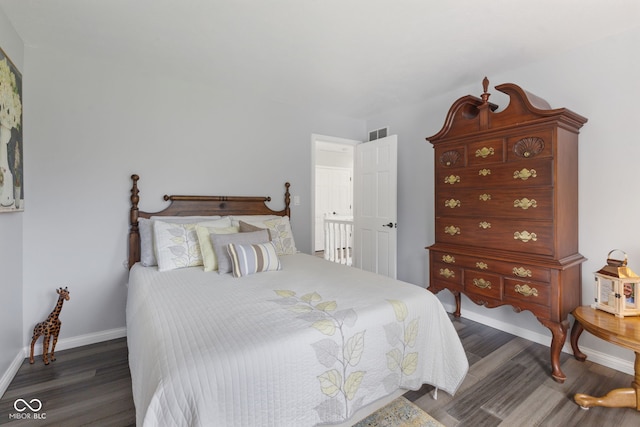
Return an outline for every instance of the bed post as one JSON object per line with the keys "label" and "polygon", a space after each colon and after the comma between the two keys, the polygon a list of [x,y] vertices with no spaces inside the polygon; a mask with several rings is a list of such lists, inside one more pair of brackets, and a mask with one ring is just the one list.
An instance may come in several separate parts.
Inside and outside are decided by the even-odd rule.
{"label": "bed post", "polygon": [[285,186],[286,189],[285,194],[285,214],[290,218],[291,218],[290,211],[290,195],[289,191],[290,183],[286,181]]}
{"label": "bed post", "polygon": [[128,265],[129,269],[138,261],[140,260],[140,238],[138,224],[138,204],[139,200],[137,182],[139,180],[139,176],[134,173],[131,177],[133,182],[131,190],[131,194],[130,198],[131,202],[130,215],[129,244]]}

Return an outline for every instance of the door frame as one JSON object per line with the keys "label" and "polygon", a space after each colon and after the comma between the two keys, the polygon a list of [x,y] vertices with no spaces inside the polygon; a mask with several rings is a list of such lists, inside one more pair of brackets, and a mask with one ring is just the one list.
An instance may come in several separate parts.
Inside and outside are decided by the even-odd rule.
{"label": "door frame", "polygon": [[310,224],[312,225],[311,236],[311,244],[310,248],[312,256],[315,252],[315,211],[316,205],[315,201],[316,197],[316,193],[315,189],[316,183],[315,177],[316,153],[319,143],[324,142],[352,146],[354,147],[363,142],[363,141],[317,134],[311,134],[311,185],[310,198],[311,210],[310,214],[311,218]]}

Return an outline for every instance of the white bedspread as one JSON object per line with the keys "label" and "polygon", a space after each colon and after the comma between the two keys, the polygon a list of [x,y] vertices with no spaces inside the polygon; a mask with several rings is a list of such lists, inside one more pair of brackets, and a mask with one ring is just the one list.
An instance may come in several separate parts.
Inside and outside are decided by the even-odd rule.
{"label": "white bedspread", "polygon": [[439,301],[428,291],[420,287],[329,262],[309,255],[298,254],[281,257],[283,270],[235,278],[195,267],[159,273],[155,267],[134,266],[130,273],[127,318],[129,357],[138,426],[309,426],[342,422],[351,417],[357,409],[391,393],[398,388],[416,389],[427,382],[453,395],[467,373],[468,363],[457,334]]}

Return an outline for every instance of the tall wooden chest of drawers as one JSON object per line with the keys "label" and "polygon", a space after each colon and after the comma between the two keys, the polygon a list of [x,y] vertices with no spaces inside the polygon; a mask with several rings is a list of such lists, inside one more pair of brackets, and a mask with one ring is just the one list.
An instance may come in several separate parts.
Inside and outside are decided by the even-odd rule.
{"label": "tall wooden chest of drawers", "polygon": [[561,383],[566,378],[560,368],[559,357],[569,327],[568,314],[581,303],[581,264],[585,259],[578,251],[578,132],[587,119],[565,108],[551,109],[547,102],[510,83],[494,87],[509,96],[508,105],[502,110],[489,101],[488,80],[483,81],[484,93],[478,98],[470,95],[458,99],[450,108],[443,127],[436,135],[428,138],[435,150],[435,243],[428,247],[430,262],[430,289],[434,293],[446,288],[456,296],[456,316],[460,316],[461,293],[476,303],[491,307],[510,304],[516,311],[529,310],[552,333],[551,352],[552,377]]}

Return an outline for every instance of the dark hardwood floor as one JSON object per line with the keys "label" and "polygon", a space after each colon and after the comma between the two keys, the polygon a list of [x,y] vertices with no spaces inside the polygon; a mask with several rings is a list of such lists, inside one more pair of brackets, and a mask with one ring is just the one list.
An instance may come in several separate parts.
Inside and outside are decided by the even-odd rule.
{"label": "dark hardwood floor", "polygon": [[[419,391],[408,393],[404,395],[448,427],[461,426],[479,427],[490,426],[518,427],[533,426],[565,427],[640,426],[640,411],[628,408],[593,408],[584,411],[573,402],[572,397],[577,391],[601,396],[611,389],[630,386],[632,376],[589,362],[580,363],[570,355],[562,354],[562,368],[568,378],[564,384],[555,383],[549,376],[549,348],[465,319],[453,319],[454,323],[469,358],[470,370],[455,398],[439,391],[437,401],[431,397],[432,386],[425,386]],[[45,367],[39,357],[33,366],[25,360],[16,376],[0,400],[0,424],[11,426],[134,426],[135,419],[127,357],[126,341],[124,338],[56,353],[57,360]],[[40,399],[43,408],[37,414],[45,415],[47,419],[15,419],[14,403],[18,399]]]}
{"label": "dark hardwood floor", "polygon": [[568,376],[564,384],[557,383],[550,377],[549,348],[466,319],[462,318],[452,320],[466,351],[470,366],[469,372],[454,398],[440,391],[436,401],[431,397],[432,386],[424,386],[419,392],[407,392],[405,396],[446,426],[493,427],[526,427],[531,426],[560,427],[599,427],[610,426],[623,427],[640,426],[640,411],[630,408],[611,408],[595,407],[588,410],[581,409],[573,400],[574,393],[585,393],[597,396],[603,395],[612,389],[631,386],[634,377],[589,361],[579,362],[570,355],[562,353],[561,358],[563,372]]}
{"label": "dark hardwood floor", "polygon": [[[0,401],[0,424],[7,423],[8,426],[61,426],[68,427],[88,425],[101,426],[135,426],[135,415],[131,387],[126,339],[124,338],[63,351],[56,352],[56,360],[45,367],[41,357],[37,357],[34,364],[30,365],[28,359],[24,360],[18,372]],[[13,406],[17,399],[23,399],[28,402],[35,398],[42,402],[42,407],[37,414],[47,419],[33,419],[33,414],[28,408],[22,413],[31,415],[31,419],[16,419],[17,410]],[[24,406],[21,401],[18,406],[21,410]]]}

